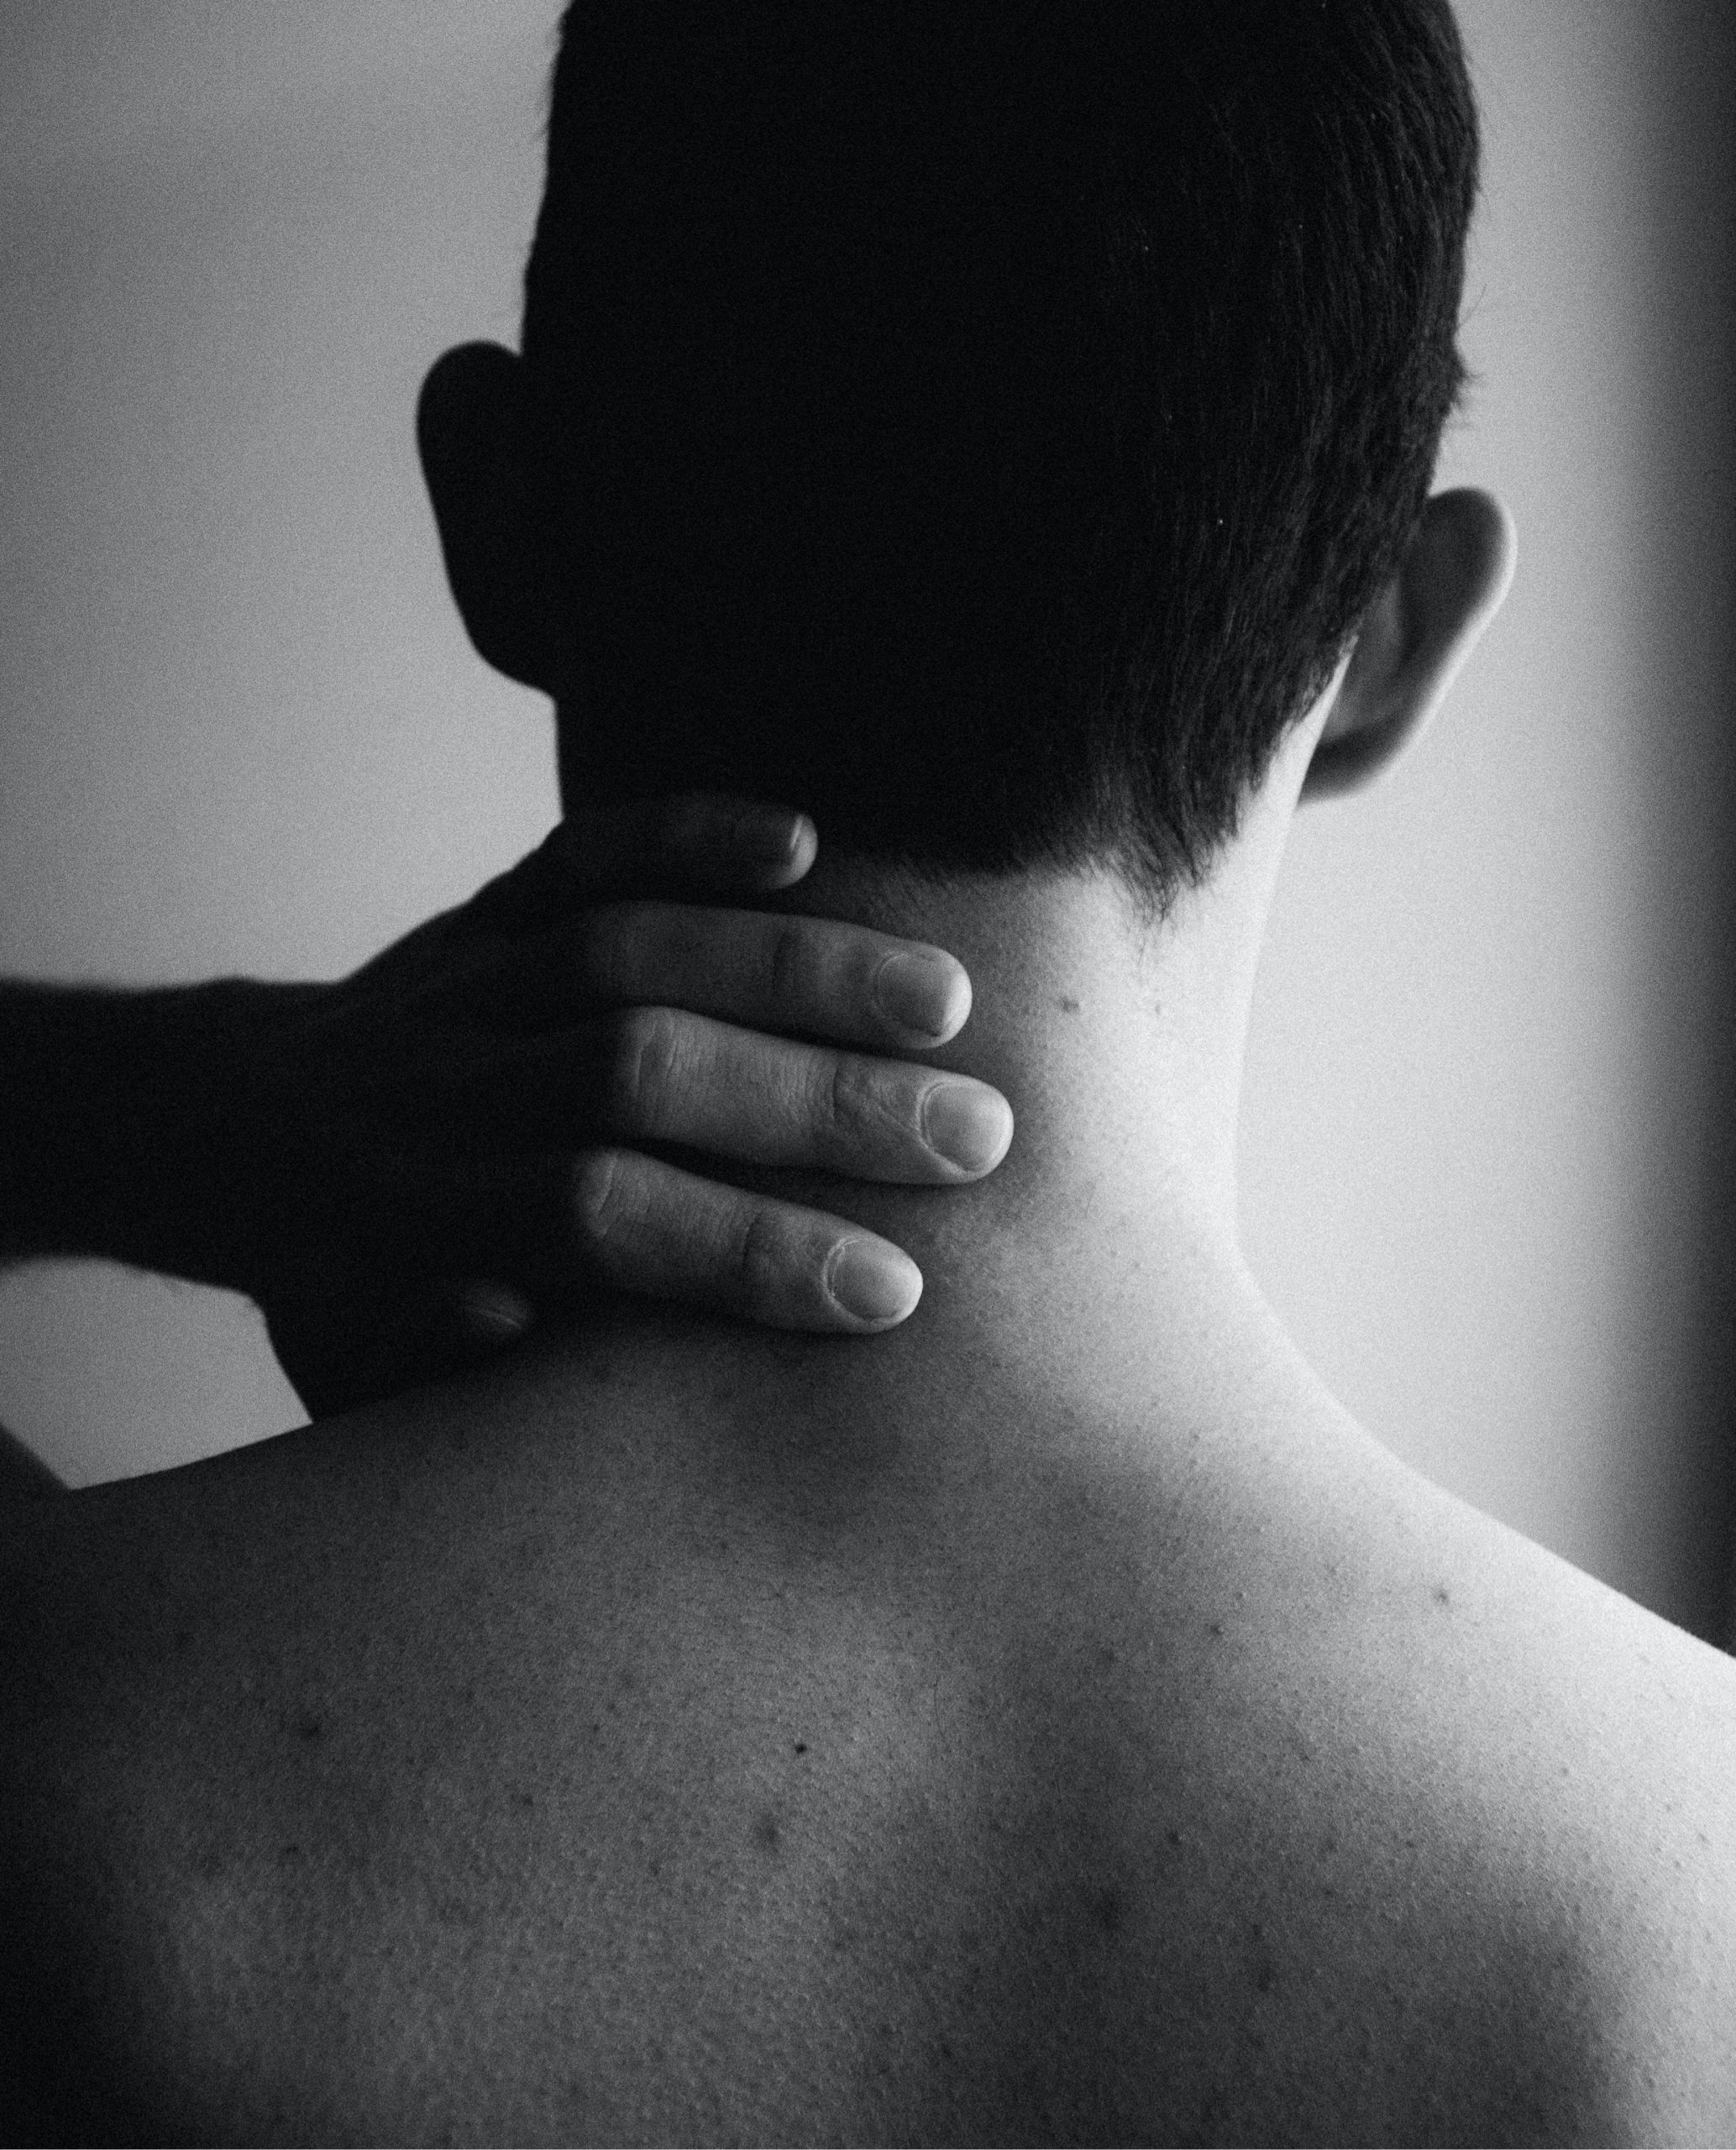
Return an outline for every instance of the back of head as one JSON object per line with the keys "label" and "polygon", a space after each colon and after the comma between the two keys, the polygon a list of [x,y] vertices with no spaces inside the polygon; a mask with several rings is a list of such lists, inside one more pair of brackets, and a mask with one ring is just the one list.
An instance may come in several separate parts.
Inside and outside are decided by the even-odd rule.
{"label": "back of head", "polygon": [[1157,909],[1207,868],[1282,736],[1323,687],[1413,532],[1461,374],[1455,338],[1478,143],[1462,52],[1446,0],[1074,0],[872,11],[663,0],[576,0],[565,16],[550,120],[548,181],[528,275],[524,346],[541,544],[556,574],[564,755],[592,799],[699,785],[777,797],[814,814],[831,850],[940,873],[1111,864]]}

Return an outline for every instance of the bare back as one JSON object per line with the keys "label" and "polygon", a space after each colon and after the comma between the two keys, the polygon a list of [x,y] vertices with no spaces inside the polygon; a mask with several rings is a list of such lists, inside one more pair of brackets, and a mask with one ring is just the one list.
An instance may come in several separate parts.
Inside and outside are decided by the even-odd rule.
{"label": "bare back", "polygon": [[1724,1660],[1429,1489],[1330,1423],[1158,1429],[1084,1395],[1036,1394],[983,1352],[915,1387],[897,1343],[821,1347],[639,1312],[474,1380],[166,1478],[76,1498],[8,1548],[4,1882],[25,2136],[668,2140],[1693,2139],[1736,2127],[1728,2043],[1736,1909],[1736,1675]]}

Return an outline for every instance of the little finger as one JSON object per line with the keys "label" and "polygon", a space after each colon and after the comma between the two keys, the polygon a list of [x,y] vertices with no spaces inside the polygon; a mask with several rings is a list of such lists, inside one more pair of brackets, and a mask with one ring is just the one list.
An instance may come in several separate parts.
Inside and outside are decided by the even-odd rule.
{"label": "little finger", "polygon": [[921,1273],[901,1249],[841,1219],[726,1187],[635,1151],[603,1147],[582,1156],[574,1186],[578,1247],[603,1282],[623,1291],[684,1303],[784,1329],[867,1335],[893,1327],[908,1317],[921,1295]]}

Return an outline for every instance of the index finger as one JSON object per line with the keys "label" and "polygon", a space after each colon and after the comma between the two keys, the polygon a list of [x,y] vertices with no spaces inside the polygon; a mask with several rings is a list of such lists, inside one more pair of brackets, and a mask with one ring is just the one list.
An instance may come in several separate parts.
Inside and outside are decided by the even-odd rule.
{"label": "index finger", "polygon": [[848,922],[692,904],[629,901],[593,905],[575,922],[493,949],[466,982],[464,1004],[493,1034],[505,1025],[541,1034],[609,1010],[661,1006],[774,1035],[904,1051],[931,1049],[947,1042],[967,1022],[972,1005],[972,983],[963,964],[943,949]]}
{"label": "index finger", "polygon": [[517,933],[553,926],[577,909],[604,900],[638,896],[765,892],[789,886],[808,872],[817,853],[818,836],[811,820],[793,809],[729,794],[695,792],[578,810],[557,824],[538,849],[485,890],[468,906],[470,922],[485,930]]}
{"label": "index finger", "polygon": [[517,985],[537,1012],[519,1009],[520,1017],[547,1023],[596,1007],[666,1005],[759,1030],[877,1046],[930,1047],[946,1042],[964,1025],[972,1005],[971,981],[963,966],[945,950],[844,921],[662,902],[628,902],[595,907],[571,932],[556,935],[532,967],[522,966]]}

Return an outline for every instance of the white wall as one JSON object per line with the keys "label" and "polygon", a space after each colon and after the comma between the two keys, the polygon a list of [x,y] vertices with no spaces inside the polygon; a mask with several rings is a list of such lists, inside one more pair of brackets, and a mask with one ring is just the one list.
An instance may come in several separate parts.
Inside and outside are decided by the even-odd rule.
{"label": "white wall", "polygon": [[[546,702],[494,678],[471,653],[447,597],[412,445],[413,401],[426,368],[447,344],[477,335],[517,339],[517,282],[540,188],[541,131],[556,1],[301,0],[290,8],[215,0],[6,0],[0,28],[0,973],[144,982],[237,971],[276,977],[337,975],[434,910],[459,899],[540,838],[558,812]],[[0,1417],[79,1483],[181,1460],[301,1422],[250,1308],[212,1293],[92,1267],[21,1272],[0,1283]]]}
{"label": "white wall", "polygon": [[[1417,758],[1373,800],[1313,810],[1298,832],[1256,1016],[1245,1138],[1244,1216],[1255,1264],[1321,1371],[1370,1425],[1434,1475],[1650,1603],[1686,1612],[1705,1555],[1706,1309],[1698,1301],[1712,1025],[1727,1004],[1721,885],[1730,550],[1728,197],[1714,101],[1728,97],[1729,33],[1709,5],[1484,0],[1461,8],[1485,108],[1488,188],[1469,286],[1467,349],[1482,379],[1445,475],[1495,484],[1518,513],[1523,564],[1509,610]],[[528,848],[556,810],[543,705],[485,673],[450,615],[413,459],[410,415],[422,371],[448,342],[516,333],[517,277],[538,191],[543,87],[556,0],[241,6],[211,0],[9,1],[0,35],[0,972],[113,979],[334,974]],[[25,1272],[0,1287],[0,1416],[79,1481],[178,1460],[296,1421],[249,1311],[216,1295],[89,1270]]]}
{"label": "white wall", "polygon": [[1719,1114],[1718,1041],[1734,993],[1727,912],[1732,549],[1731,24],[1719,7],[1476,0],[1461,6],[1486,128],[1486,189],[1467,283],[1464,347],[1478,381],[1444,455],[1442,482],[1483,482],[1506,496],[1520,526],[1519,569],[1508,605],[1429,737],[1381,793],[1303,815],[1288,860],[1256,1010],[1244,1137],[1244,1213],[1250,1256],[1306,1351],[1350,1408],[1427,1473],[1645,1602],[1687,1617],[1717,1556],[1707,1453],[1724,1403],[1708,1350],[1726,1322],[1705,1243]]}

